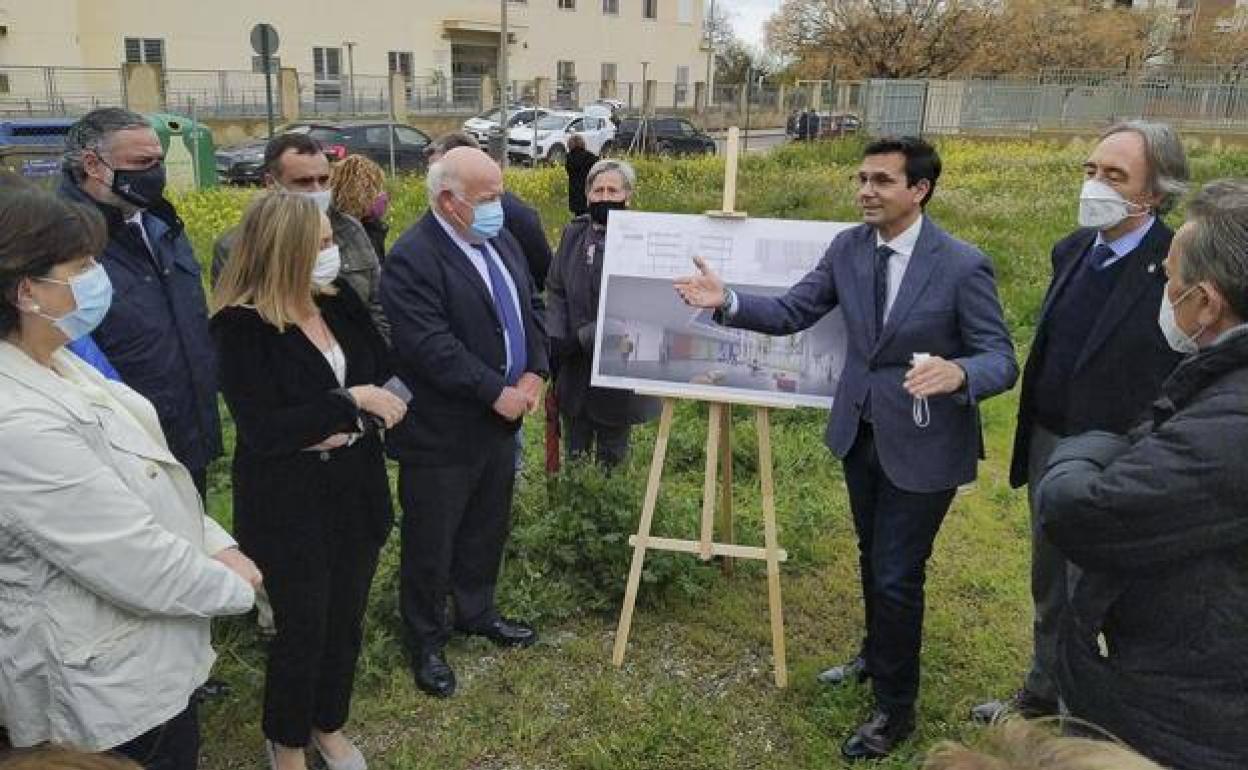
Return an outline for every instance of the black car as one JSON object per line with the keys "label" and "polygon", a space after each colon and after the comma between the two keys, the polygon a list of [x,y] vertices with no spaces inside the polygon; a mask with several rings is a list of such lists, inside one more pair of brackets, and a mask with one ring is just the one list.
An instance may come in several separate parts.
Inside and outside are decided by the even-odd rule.
{"label": "black car", "polygon": [[[279,133],[305,133],[320,143],[331,162],[356,154],[366,156],[388,170],[390,161],[391,135],[393,139],[395,167],[397,172],[423,172],[427,166],[424,151],[431,140],[425,133],[408,125],[389,122],[362,122],[353,121],[336,123],[326,122],[292,124],[279,129]],[[242,184],[260,184],[263,180],[263,158],[266,141],[259,140],[216,151],[216,164],[219,178],[223,183]]]}
{"label": "black car", "polygon": [[693,154],[713,154],[717,151],[715,141],[685,118],[660,116],[644,120],[637,117],[626,117],[620,120],[614,145],[621,152],[651,152],[662,155]]}
{"label": "black car", "polygon": [[806,110],[790,114],[786,124],[786,135],[792,139],[812,139],[835,138],[858,132],[861,128],[861,119],[852,113],[835,113]]}

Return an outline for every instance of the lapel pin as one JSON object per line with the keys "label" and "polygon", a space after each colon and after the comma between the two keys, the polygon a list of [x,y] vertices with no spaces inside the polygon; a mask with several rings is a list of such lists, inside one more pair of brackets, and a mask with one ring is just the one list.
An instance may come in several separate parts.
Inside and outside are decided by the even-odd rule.
{"label": "lapel pin", "polygon": [[1156,269],[1156,264],[1154,263],[1150,263],[1147,267],[1147,272],[1151,274],[1151,273],[1155,273]]}

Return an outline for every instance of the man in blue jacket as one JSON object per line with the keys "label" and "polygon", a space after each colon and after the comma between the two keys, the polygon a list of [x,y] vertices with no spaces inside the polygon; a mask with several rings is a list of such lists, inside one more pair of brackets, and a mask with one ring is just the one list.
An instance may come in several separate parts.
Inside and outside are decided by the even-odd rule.
{"label": "man in blue jacket", "polygon": [[849,760],[884,757],[914,731],[919,679],[926,560],[958,486],[974,480],[983,449],[978,402],[1011,388],[1019,372],[998,298],[991,263],[981,251],[949,235],[923,214],[941,171],[936,151],[920,138],[881,139],[867,146],[856,179],[863,224],[837,235],[818,266],[785,294],[775,298],[735,293],[698,259],[699,274],[676,280],[677,292],[692,306],[716,309],[720,322],[769,334],[789,335],[811,326],[838,306],[844,313],[848,342],[845,367],[835,397],[824,443],[841,459],[858,542],[867,631],[859,654],[847,664],[824,671],[818,678],[829,685],[872,679],[876,711],[841,747]]}
{"label": "man in blue jacket", "polygon": [[99,258],[114,287],[114,300],[107,316],[92,337],[122,379],[154,404],[172,454],[191,472],[202,498],[207,490],[207,467],[222,451],[215,358],[207,327],[207,307],[197,260],[174,207],[164,198],[165,174],[163,149],[155,132],[143,116],[121,108],[101,108],[86,114],[67,133],[61,196],[98,207],[109,225],[109,242]]}

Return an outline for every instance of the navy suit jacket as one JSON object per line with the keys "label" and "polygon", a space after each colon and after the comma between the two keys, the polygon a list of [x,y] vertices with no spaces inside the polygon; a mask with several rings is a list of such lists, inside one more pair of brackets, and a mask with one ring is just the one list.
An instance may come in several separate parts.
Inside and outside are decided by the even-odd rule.
{"label": "navy suit jacket", "polygon": [[505,220],[505,228],[518,242],[537,291],[543,291],[547,274],[554,257],[538,211],[525,203],[511,192],[505,192],[502,198]]}
{"label": "navy suit jacket", "polygon": [[[1070,378],[1065,433],[1073,435],[1093,430],[1124,434],[1149,414],[1149,408],[1161,390],[1161,385],[1182,358],[1167,343],[1158,325],[1158,312],[1167,278],[1162,266],[1174,234],[1158,217],[1137,248],[1123,258],[1125,268],[1083,346]],[[1080,228],[1058,242],[1052,252],[1053,277],[1041,308],[1034,341],[1024,369],[1010,479],[1015,488],[1027,482],[1030,442],[1035,419],[1034,382],[1041,372],[1049,329],[1050,312],[1098,234],[1094,228]]]}
{"label": "navy suit jacket", "polygon": [[[474,462],[493,441],[512,437],[521,421],[506,421],[492,407],[504,388],[507,356],[504,333],[488,287],[471,262],[430,212],[406,231],[393,246],[384,263],[380,284],[381,303],[390,322],[395,370],[413,394],[405,420],[387,434],[387,451],[400,462],[442,466]],[[516,287],[526,336],[527,370],[544,377],[549,372],[543,303],[535,290],[519,243],[505,230],[490,243],[501,257]]]}
{"label": "navy suit jacket", "polygon": [[[869,392],[876,446],[882,468],[895,487],[918,493],[946,490],[973,480],[983,449],[977,403],[1012,387],[1019,372],[997,294],[992,266],[982,251],[952,237],[926,218],[885,326],[877,335],[874,291],[875,229],[864,224],[838,234],[816,268],[780,298],[740,295],[737,311],[728,321],[731,325],[777,335],[788,335],[809,327],[837,306],[842,307],[848,334],[847,358],[834,400],[824,442],[842,460],[854,445],[864,403]],[[912,398],[901,386],[913,353],[929,353],[959,363],[968,375],[965,388],[958,393],[929,399],[930,423],[925,429],[913,423]]]}

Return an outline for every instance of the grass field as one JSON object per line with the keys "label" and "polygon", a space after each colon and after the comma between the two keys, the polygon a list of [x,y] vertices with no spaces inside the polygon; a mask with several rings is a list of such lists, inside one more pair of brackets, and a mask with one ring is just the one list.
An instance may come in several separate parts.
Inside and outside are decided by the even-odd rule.
{"label": "grass field", "polygon": [[[670,768],[840,768],[839,743],[870,706],[866,688],[828,689],[813,681],[818,670],[854,654],[862,631],[855,544],[839,467],[820,442],[825,412],[801,410],[776,414],[773,427],[781,543],[791,555],[782,572],[791,685],[781,692],[772,685],[765,582],[760,564],[742,564],[732,579],[688,556],[650,555],[626,664],[619,672],[609,665],[614,627],[654,433],[653,425],[637,431],[629,466],[609,479],[582,467],[549,486],[540,466],[540,419],[527,424],[527,466],[517,492],[514,531],[499,599],[507,613],[537,621],[543,641],[531,650],[500,652],[482,642],[454,641],[448,655],[460,678],[460,692],[450,701],[434,701],[415,690],[401,652],[396,604],[397,536],[388,545],[374,586],[350,732],[376,768],[515,770]],[[1028,657],[1030,613],[1025,497],[1006,483],[1017,391],[992,400],[983,408],[988,455],[975,485],[959,495],[937,541],[929,572],[919,734],[880,768],[911,768],[936,739],[974,736],[964,716],[973,703],[1014,689]],[[948,230],[984,249],[994,261],[1006,314],[1022,360],[1049,275],[1048,249],[1073,226],[1079,170],[1088,145],[957,141],[939,145],[946,166],[929,213]],[[861,145],[845,142],[812,147],[788,147],[743,162],[738,207],[758,217],[855,220],[850,179]],[[259,715],[264,653],[247,620],[218,623],[219,674],[234,691],[204,711],[204,769],[262,767]],[[655,533],[691,536],[700,510],[705,408],[687,404],[678,409]],[[639,163],[640,209],[694,213],[718,206],[722,159]],[[178,200],[200,256],[207,259],[213,237],[236,221],[251,192],[212,191]],[[753,435],[744,410],[738,410],[734,461],[739,538],[761,544]],[[508,186],[541,209],[553,241],[567,218],[562,169],[508,172]],[[1191,149],[1194,177],[1248,176],[1248,155]],[[414,221],[425,205],[420,179],[393,185],[392,234]],[[218,463],[210,505],[214,516],[229,522],[228,463]]]}

